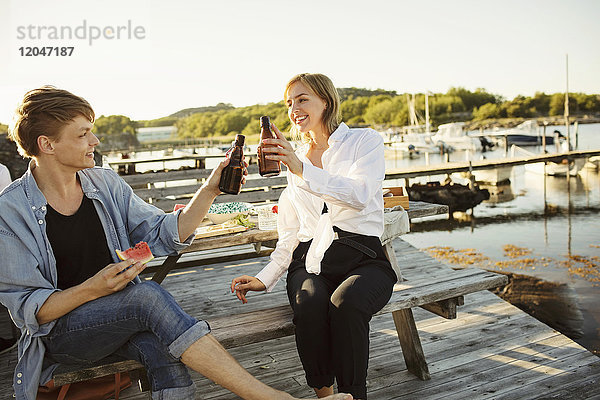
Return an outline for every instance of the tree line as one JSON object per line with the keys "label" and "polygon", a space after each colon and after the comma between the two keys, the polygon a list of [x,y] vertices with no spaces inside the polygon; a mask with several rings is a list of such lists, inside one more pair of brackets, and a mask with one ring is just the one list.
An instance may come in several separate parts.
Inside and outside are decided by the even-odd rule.
{"label": "tree line", "polygon": [[[135,136],[136,129],[140,127],[165,126],[176,125],[178,138],[203,138],[232,136],[238,133],[255,138],[259,132],[259,117],[267,114],[279,129],[286,132],[290,127],[286,104],[280,102],[242,107],[234,107],[230,104],[220,103],[215,106],[185,109],[166,117],[151,120],[135,121],[123,115],[99,116],[95,122],[95,133],[102,137],[117,135]],[[445,93],[428,93],[430,122],[433,127],[443,123],[460,121],[473,122],[506,118],[535,118],[564,115],[564,93],[547,94],[540,92],[531,97],[521,96],[508,100],[479,88],[472,91],[459,87],[450,89]],[[350,125],[366,125],[380,128],[410,125],[410,103],[414,104],[415,113],[424,121],[425,109],[425,94],[407,95],[381,89],[373,90],[358,88],[340,88],[341,110],[343,120]],[[600,94],[569,93],[569,107],[571,116],[591,115],[600,116]],[[0,125],[0,130],[6,131],[6,125]]]}
{"label": "tree line", "polygon": [[[481,89],[471,91],[461,87],[449,89],[446,93],[434,93],[428,95],[430,121],[433,127],[447,122],[468,121],[479,121],[506,118],[533,118],[564,115],[564,93],[546,94],[540,92],[531,97],[518,96],[510,101]],[[178,136],[182,138],[220,136],[233,135],[237,133],[248,135],[256,135],[259,130],[259,116],[268,115],[281,130],[288,130],[290,126],[286,105],[282,102],[198,113],[179,119],[176,123]],[[409,125],[410,104],[413,100],[413,96],[384,90],[371,91],[366,89],[344,88],[339,90],[342,101],[341,110],[343,120],[350,125],[363,125],[384,127]],[[569,106],[571,115],[600,115],[600,95],[590,95],[582,93],[569,93]],[[414,99],[415,113],[424,121],[425,109],[425,94],[415,94]]]}

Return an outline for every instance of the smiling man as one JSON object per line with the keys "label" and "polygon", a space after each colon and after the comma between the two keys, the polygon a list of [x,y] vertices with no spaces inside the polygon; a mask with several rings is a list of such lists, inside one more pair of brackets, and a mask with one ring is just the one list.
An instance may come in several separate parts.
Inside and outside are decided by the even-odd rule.
{"label": "smiling man", "polygon": [[15,124],[10,133],[22,155],[32,159],[28,171],[0,193],[0,301],[8,308],[15,323],[22,331],[13,385],[17,399],[35,400],[39,383],[47,383],[58,364],[90,364],[114,355],[140,361],[147,369],[154,399],[193,399],[195,390],[187,366],[246,399],[291,399],[291,396],[262,384],[241,367],[211,335],[208,324],[185,313],[168,292],[152,281],[141,282],[137,276],[145,266],[128,260],[119,261],[114,250],[127,248],[138,241],[146,241],[156,256],[174,254],[191,243],[194,231],[219,193],[218,184],[221,172],[227,161],[220,164],[184,209],[166,214],[133,194],[132,189],[111,169],[95,168],[93,154],[99,141],[92,131],[95,115],[87,101],[64,90],[46,86],[27,93],[17,111]]}

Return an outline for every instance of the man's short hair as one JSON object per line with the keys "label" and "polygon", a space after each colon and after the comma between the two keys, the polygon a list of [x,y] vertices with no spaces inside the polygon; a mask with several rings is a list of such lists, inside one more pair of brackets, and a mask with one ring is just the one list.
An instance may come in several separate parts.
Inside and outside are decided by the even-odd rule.
{"label": "man's short hair", "polygon": [[95,114],[91,106],[86,100],[67,91],[50,86],[45,86],[27,92],[15,113],[13,125],[9,131],[9,136],[17,145],[19,153],[25,157],[32,158],[39,154],[37,140],[39,136],[44,135],[50,137],[55,137],[63,127],[75,118],[80,115],[86,118],[93,123],[95,119]]}

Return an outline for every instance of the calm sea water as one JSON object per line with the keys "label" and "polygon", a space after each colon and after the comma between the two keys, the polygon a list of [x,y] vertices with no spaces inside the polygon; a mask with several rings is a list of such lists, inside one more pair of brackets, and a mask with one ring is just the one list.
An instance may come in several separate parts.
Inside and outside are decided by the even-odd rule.
{"label": "calm sea water", "polygon": [[[580,317],[575,328],[583,333],[576,340],[590,350],[600,354],[600,221],[598,217],[600,209],[600,176],[597,171],[585,170],[576,177],[549,177],[527,171],[524,166],[514,167],[508,184],[488,189],[502,192],[501,196],[482,203],[464,215],[457,214],[454,220],[438,217],[413,223],[410,233],[403,238],[418,248],[425,249],[434,246],[451,248],[450,255],[470,253],[470,257],[483,267],[533,276],[549,281],[563,283],[572,297],[577,309],[572,311]],[[579,125],[579,149],[600,149],[600,124]],[[387,159],[389,168],[399,168],[403,166],[424,164],[424,160]],[[504,157],[504,149],[485,154],[488,159]],[[453,153],[451,159],[464,160],[465,154]],[[441,161],[437,159],[430,158],[430,165]],[[510,251],[506,251],[506,246],[518,246]]]}

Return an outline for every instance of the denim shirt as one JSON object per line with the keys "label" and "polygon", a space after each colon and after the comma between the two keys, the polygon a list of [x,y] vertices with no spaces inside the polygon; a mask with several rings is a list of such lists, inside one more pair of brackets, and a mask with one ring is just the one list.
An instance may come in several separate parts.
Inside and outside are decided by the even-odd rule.
{"label": "denim shirt", "polygon": [[[32,161],[27,172],[0,193],[0,302],[7,307],[15,324],[22,331],[18,344],[18,362],[15,370],[13,385],[17,399],[35,400],[39,384],[49,381],[57,364],[43,369],[45,349],[41,338],[50,332],[56,321],[38,325],[36,314],[50,295],[58,290],[56,262],[46,232],[46,221],[47,201],[37,185],[32,173],[36,163]],[[92,168],[77,172],[84,195],[92,199],[105,232],[108,245],[112,249],[126,249],[140,241],[146,241],[155,256],[175,254],[191,243],[193,235],[182,243],[179,239],[177,222],[180,211],[167,214],[136,196],[129,185],[112,170],[101,168]],[[120,261],[112,251],[114,263]]]}

